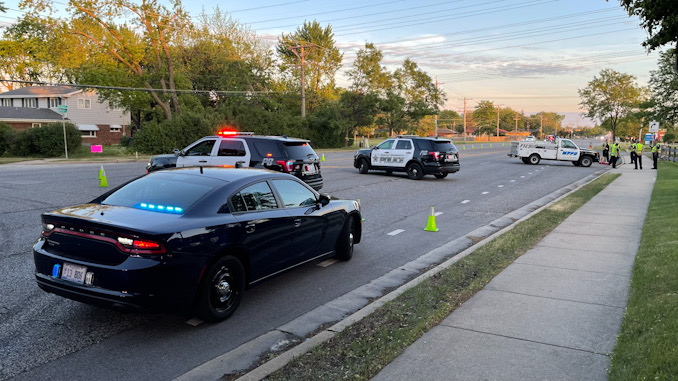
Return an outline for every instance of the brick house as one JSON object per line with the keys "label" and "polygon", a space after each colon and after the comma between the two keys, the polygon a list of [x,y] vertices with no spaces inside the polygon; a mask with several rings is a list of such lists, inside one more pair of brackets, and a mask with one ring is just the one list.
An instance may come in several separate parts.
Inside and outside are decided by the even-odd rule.
{"label": "brick house", "polygon": [[74,124],[81,132],[84,144],[98,144],[107,145],[119,143],[122,136],[129,135],[130,115],[125,110],[112,108],[107,101],[100,101],[95,91],[88,91],[68,86],[29,86],[14,90],[0,93],[0,120],[10,125],[17,130],[24,130],[30,128],[38,128],[45,124],[62,121],[62,116],[57,111],[57,107],[61,105],[69,106],[65,120]]}

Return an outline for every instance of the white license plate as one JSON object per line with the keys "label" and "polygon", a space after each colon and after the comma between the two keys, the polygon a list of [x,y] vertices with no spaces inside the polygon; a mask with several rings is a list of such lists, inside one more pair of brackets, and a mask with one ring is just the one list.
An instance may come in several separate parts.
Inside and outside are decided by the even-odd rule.
{"label": "white license plate", "polygon": [[68,263],[64,263],[61,278],[65,280],[81,284],[83,284],[85,279],[85,275],[88,267]]}
{"label": "white license plate", "polygon": [[302,172],[302,174],[307,175],[313,175],[318,173],[318,171],[315,167],[314,165],[304,165]]}
{"label": "white license plate", "polygon": [[446,155],[445,161],[447,162],[451,162],[454,161],[454,155]]}

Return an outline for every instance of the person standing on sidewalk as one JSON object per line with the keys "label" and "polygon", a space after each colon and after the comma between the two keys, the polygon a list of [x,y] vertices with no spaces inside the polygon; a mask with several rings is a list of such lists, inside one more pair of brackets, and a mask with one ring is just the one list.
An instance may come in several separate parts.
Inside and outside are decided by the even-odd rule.
{"label": "person standing on sidewalk", "polygon": [[631,163],[635,165],[635,168],[633,169],[638,169],[637,166],[637,155],[636,146],[635,142],[632,142],[629,147],[630,153]]}
{"label": "person standing on sidewalk", "polygon": [[610,157],[610,161],[612,165],[613,168],[616,168],[616,164],[619,153],[619,144],[616,142],[614,142],[611,147]]}
{"label": "person standing on sidewalk", "polygon": [[644,144],[641,142],[639,142],[635,144],[636,158],[636,163],[635,161],[636,166],[635,169],[638,169],[638,165],[642,171],[642,155],[644,147]]}
{"label": "person standing on sidewalk", "polygon": [[652,148],[653,168],[651,168],[657,170],[657,160],[661,153],[661,147],[656,141],[654,145]]}
{"label": "person standing on sidewalk", "polygon": [[607,139],[606,139],[604,144],[603,147],[603,164],[609,164],[610,162],[609,154],[610,148],[610,146]]}

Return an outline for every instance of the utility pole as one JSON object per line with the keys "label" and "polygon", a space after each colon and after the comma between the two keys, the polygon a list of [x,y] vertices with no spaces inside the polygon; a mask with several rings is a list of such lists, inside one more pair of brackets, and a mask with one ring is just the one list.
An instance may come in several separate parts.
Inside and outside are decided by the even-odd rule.
{"label": "utility pole", "polygon": [[499,123],[500,111],[500,107],[498,104],[497,109],[497,122],[496,129],[497,127],[496,136],[499,137]]}
{"label": "utility pole", "polygon": [[540,115],[540,135],[539,139],[542,140],[543,140],[543,115],[544,114]]}
{"label": "utility pole", "polygon": [[438,85],[441,84],[441,85],[445,83],[438,83],[438,79],[436,74],[435,91],[435,97],[434,95],[436,111],[434,123],[434,137],[437,138],[438,136]]}
{"label": "utility pole", "polygon": [[515,121],[515,140],[518,140],[517,134],[518,130],[518,121],[520,118],[518,113],[516,113],[516,115],[514,119]]}
{"label": "utility pole", "polygon": [[312,44],[302,44],[298,40],[296,46],[289,46],[293,53],[300,59],[301,79],[301,115],[302,121],[305,117],[306,112],[305,109],[305,77],[304,68],[306,64],[305,61],[306,56],[308,53],[307,49],[305,53],[305,48],[311,48],[315,46]]}
{"label": "utility pole", "polygon": [[468,140],[467,139],[467,129],[466,131],[467,125],[466,120],[467,120],[466,116],[467,112],[467,107],[466,109],[467,101],[468,100],[472,100],[472,98],[468,98],[464,97],[463,99],[464,103],[463,119],[464,137],[464,141]]}

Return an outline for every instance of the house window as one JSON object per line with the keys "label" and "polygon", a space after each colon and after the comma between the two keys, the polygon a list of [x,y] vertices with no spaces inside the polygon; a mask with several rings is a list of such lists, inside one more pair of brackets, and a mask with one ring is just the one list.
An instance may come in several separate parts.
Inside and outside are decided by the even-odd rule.
{"label": "house window", "polygon": [[0,106],[7,107],[12,107],[13,105],[13,99],[9,98],[2,98],[4,99],[0,99]]}
{"label": "house window", "polygon": [[60,105],[61,105],[61,98],[50,98],[49,101],[49,107],[52,108],[56,107]]}
{"label": "house window", "polygon": [[38,106],[38,102],[37,98],[24,98],[23,100],[22,98],[23,107],[28,108],[37,108]]}
{"label": "house window", "polygon": [[41,127],[41,123],[32,123],[32,128],[39,128]]}
{"label": "house window", "polygon": [[81,109],[91,109],[91,103],[90,99],[79,98],[78,101],[78,108]]}
{"label": "house window", "polygon": [[84,138],[95,138],[96,136],[96,131],[81,131],[81,136]]}
{"label": "house window", "polygon": [[110,125],[110,132],[121,132],[121,125]]}

